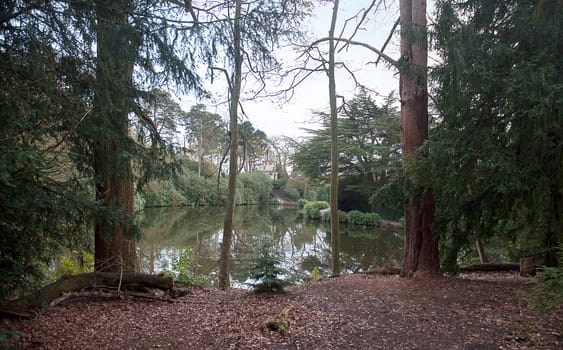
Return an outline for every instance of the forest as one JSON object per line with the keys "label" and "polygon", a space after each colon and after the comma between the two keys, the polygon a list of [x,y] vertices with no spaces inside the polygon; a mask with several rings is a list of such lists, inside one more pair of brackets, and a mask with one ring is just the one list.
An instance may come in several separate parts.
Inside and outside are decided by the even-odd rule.
{"label": "forest", "polygon": [[[40,1],[9,0],[0,2],[0,334],[0,348],[132,348],[141,347],[190,348],[452,348],[475,349],[527,348],[556,349],[563,345],[563,229],[562,2],[558,0],[446,0],[354,1],[355,14],[349,18],[340,18],[352,1],[326,0],[68,0]],[[239,239],[234,217],[238,206],[288,204],[317,210],[328,226],[329,277],[310,272],[309,283],[288,287],[281,261],[271,252],[257,252],[254,289],[266,295],[231,288],[231,264],[238,259],[233,249]],[[181,273],[169,275],[139,272],[139,243],[145,234],[138,222],[145,208],[218,207],[221,212],[221,236],[213,282],[204,286],[182,274],[193,268],[193,252],[186,250],[174,263]],[[342,272],[341,227],[352,215],[398,227],[403,244],[401,264],[352,276]],[[244,107],[258,99],[275,99],[289,105],[299,86],[316,74],[326,80],[327,106],[308,115],[318,123],[300,138],[267,134],[251,123]],[[383,96],[343,60],[352,46],[370,53],[365,65],[383,65],[396,76],[396,90]],[[397,17],[384,43],[365,41],[361,35],[384,15]],[[321,8],[330,8],[330,24],[319,37],[302,29]],[[502,241],[502,261],[489,261],[487,246]],[[531,275],[484,270],[532,265]],[[73,330],[74,339],[65,337],[63,330],[67,318],[86,325]],[[171,328],[160,319],[145,322],[155,331],[151,337],[141,318],[151,319],[151,313],[176,325]],[[352,95],[344,96],[342,73],[356,86]],[[182,311],[195,319],[181,318],[168,303],[181,303]],[[280,54],[286,49],[297,53],[296,61],[288,63]],[[469,254],[477,254],[480,264],[468,272]],[[114,312],[123,316],[105,322],[102,315]],[[63,274],[53,271],[63,263],[72,267]],[[192,96],[193,104],[182,103],[180,96]],[[447,328],[451,322],[466,326],[457,330]]]}

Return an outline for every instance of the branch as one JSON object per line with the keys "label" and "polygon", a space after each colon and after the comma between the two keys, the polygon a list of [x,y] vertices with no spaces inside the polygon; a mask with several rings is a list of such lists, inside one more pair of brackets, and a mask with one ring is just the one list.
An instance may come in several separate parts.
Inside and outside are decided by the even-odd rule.
{"label": "branch", "polygon": [[345,42],[350,45],[362,46],[377,54],[384,59],[390,64],[397,68],[400,68],[400,63],[384,53],[378,49],[368,44],[348,39],[340,38],[333,38],[328,37],[319,39],[312,43],[309,47],[311,49],[318,44],[328,41],[332,40]]}
{"label": "branch", "polygon": [[[400,18],[398,18],[395,22],[381,50],[381,52],[383,52],[390,41],[393,35],[395,30],[399,24],[400,22]],[[379,55],[379,56],[375,63],[376,67],[379,62],[381,58],[381,55]]]}

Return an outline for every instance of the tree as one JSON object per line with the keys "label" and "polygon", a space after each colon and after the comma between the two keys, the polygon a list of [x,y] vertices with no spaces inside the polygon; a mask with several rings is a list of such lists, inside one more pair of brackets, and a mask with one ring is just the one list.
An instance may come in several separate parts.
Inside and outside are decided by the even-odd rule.
{"label": "tree", "polygon": [[[231,2],[226,2],[213,7],[217,13],[211,16],[208,28],[201,28],[200,34],[207,33],[206,39],[211,52],[216,56],[207,60],[211,65],[212,72],[218,71],[225,75],[228,87],[230,148],[229,155],[229,191],[224,222],[223,239],[219,269],[219,288],[229,288],[229,265],[233,223],[234,200],[236,187],[238,132],[239,105],[241,101],[241,81],[255,80],[258,85],[265,83],[265,76],[279,66],[273,54],[273,48],[282,38],[293,39],[299,36],[298,24],[308,12],[309,2],[301,0],[282,0],[264,2],[260,1],[248,3],[243,7],[240,0],[235,2],[234,15]],[[218,49],[222,47],[224,55],[217,55]],[[223,62],[227,62],[228,69],[220,67]],[[259,92],[255,92],[252,97],[256,97]]]}
{"label": "tree", "polygon": [[448,270],[456,271],[458,252],[469,244],[474,236],[486,239],[501,237],[507,239],[515,252],[508,256],[515,258],[543,253],[545,265],[555,265],[557,261],[557,244],[563,239],[562,198],[563,178],[561,96],[561,58],[563,48],[561,44],[561,2],[555,1],[441,1],[437,3],[438,22],[435,27],[435,46],[443,61],[432,73],[436,83],[436,104],[442,120],[431,134],[427,147],[429,156],[428,163],[421,168],[427,173],[426,182],[434,185],[437,205],[437,224],[444,233],[445,263]]}
{"label": "tree", "polygon": [[203,104],[197,104],[190,109],[186,116],[184,124],[186,130],[185,139],[191,146],[195,147],[197,156],[198,166],[198,174],[202,176],[204,162],[204,158],[208,155],[215,155],[218,159],[223,152],[222,145],[227,133],[223,120],[218,114],[207,112]]}
{"label": "tree", "polygon": [[[340,276],[340,241],[338,209],[338,181],[339,175],[338,130],[338,118],[335,73],[335,44],[333,40],[329,40],[329,58],[327,72],[329,83],[330,124],[331,128],[331,171],[330,194],[331,237],[332,267],[332,276]],[[332,15],[331,24],[329,32],[329,37],[333,39],[335,30],[339,4],[339,0],[335,0]]]}
{"label": "tree", "polygon": [[[154,89],[145,93],[141,93],[140,99],[140,107],[144,110],[144,114],[154,123],[155,130],[159,138],[163,140],[166,144],[171,145],[177,144],[176,137],[180,132],[179,127],[183,121],[187,118],[186,113],[177,102],[173,100],[169,92],[159,89]],[[153,143],[155,134],[149,132],[139,124],[144,122],[141,120],[133,120],[132,123],[138,135],[138,142],[149,146]]]}
{"label": "tree", "polygon": [[63,248],[79,250],[88,249],[88,230],[95,208],[90,199],[88,186],[73,166],[72,144],[76,136],[76,128],[86,119],[92,116],[89,83],[91,75],[83,66],[85,62],[91,63],[88,57],[79,56],[80,51],[76,46],[65,45],[55,49],[49,43],[58,42],[62,35],[72,36],[67,25],[69,18],[65,16],[54,16],[56,4],[12,1],[0,3],[0,116],[0,235],[0,304],[15,292],[28,290],[41,281],[43,269],[55,259]]}
{"label": "tree", "polygon": [[295,140],[287,136],[278,136],[270,139],[270,144],[273,149],[275,155],[276,163],[276,169],[278,173],[280,178],[287,178],[290,176],[289,169],[291,162],[291,158],[295,150],[297,143]]}
{"label": "tree", "polygon": [[[365,90],[361,90],[355,97],[345,102],[339,113],[338,126],[340,183],[339,188],[339,206],[348,210],[354,209],[366,211],[371,211],[370,199],[371,195],[383,187],[388,186],[401,171],[401,167],[399,114],[395,107],[393,94],[387,97],[380,106],[374,100]],[[296,169],[316,180],[327,178],[330,170],[330,153],[326,145],[330,140],[330,128],[326,123],[323,129],[311,131],[312,137],[300,144],[292,158]]]}
{"label": "tree", "polygon": [[115,272],[124,271],[134,271],[137,265],[132,219],[134,210],[133,205],[134,186],[130,156],[124,152],[129,138],[129,124],[128,117],[134,99],[133,72],[139,39],[130,24],[128,15],[134,9],[129,1],[117,1],[97,0],[95,4],[97,17],[97,56],[94,113],[97,127],[100,132],[94,144],[94,172],[96,192],[96,201],[102,203],[106,209],[117,214],[118,224],[105,221],[97,223],[95,229],[95,270]]}
{"label": "tree", "polygon": [[[403,159],[406,164],[407,178],[409,170],[409,162],[418,157],[424,156],[418,150],[428,136],[428,100],[426,71],[427,63],[426,0],[401,0],[400,7],[401,43],[400,48],[401,60],[404,64],[400,71],[401,130],[401,142]],[[437,241],[433,235],[432,228],[434,217],[434,200],[431,188],[409,188],[405,186],[407,201],[404,206],[405,228],[405,240],[401,276],[406,277],[411,277],[417,272],[429,274],[436,274],[440,272],[440,265]]]}
{"label": "tree", "polygon": [[227,290],[230,286],[230,254],[233,230],[233,220],[235,203],[236,181],[236,175],[238,171],[237,157],[238,141],[238,108],[240,100],[242,72],[241,29],[241,14],[242,0],[236,0],[232,31],[233,39],[233,69],[234,71],[232,75],[233,79],[232,85],[229,86],[230,95],[229,116],[230,148],[228,194],[226,209],[225,214],[219,266],[219,288]]}

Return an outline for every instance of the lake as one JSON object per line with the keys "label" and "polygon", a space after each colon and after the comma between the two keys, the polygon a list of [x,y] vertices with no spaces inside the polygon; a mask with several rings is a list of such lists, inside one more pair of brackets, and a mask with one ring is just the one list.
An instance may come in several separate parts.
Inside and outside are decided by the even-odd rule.
{"label": "lake", "polygon": [[[305,221],[299,216],[297,208],[277,207],[243,206],[235,209],[231,270],[231,284],[236,287],[244,287],[250,272],[255,265],[257,256],[264,245],[280,253],[283,261],[283,267],[289,272],[287,277],[299,282],[306,280],[314,268],[318,269],[324,277],[330,275],[331,258],[330,247],[330,227],[319,222]],[[215,282],[218,269],[222,236],[224,208],[210,207],[180,207],[178,208],[148,208],[139,213],[139,222],[142,232],[142,238],[138,244],[140,268],[142,272],[155,273],[172,269],[172,260],[182,247],[192,247],[197,265],[195,273],[208,277],[210,281]],[[402,232],[350,225],[341,225],[341,259],[342,273],[363,272],[377,267],[392,266],[400,266],[403,242]]]}

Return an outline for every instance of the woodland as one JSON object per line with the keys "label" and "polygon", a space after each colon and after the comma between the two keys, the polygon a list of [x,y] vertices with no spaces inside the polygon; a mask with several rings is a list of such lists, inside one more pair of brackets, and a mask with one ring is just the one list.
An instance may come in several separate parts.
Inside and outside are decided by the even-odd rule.
{"label": "woodland", "polygon": [[[120,0],[34,1],[10,0],[0,2],[0,348],[258,348],[346,348],[557,349],[563,347],[563,229],[562,2],[558,0],[435,0],[430,14],[425,0],[370,0],[345,22],[348,29],[338,27],[339,9],[349,1],[281,0]],[[327,201],[330,230],[331,278],[312,276],[309,283],[289,287],[280,278],[279,262],[265,254],[257,263],[258,293],[231,288],[230,268],[235,206],[274,203],[272,193],[288,202]],[[224,208],[222,239],[214,286],[205,286],[173,276],[139,273],[136,243],[143,234],[134,217],[146,206],[212,206]],[[405,241],[401,265],[353,276],[340,274],[340,211],[378,212],[388,222],[400,221]],[[260,98],[285,98],[289,104],[295,88],[315,73],[327,78],[328,106],[314,115],[321,124],[304,138],[270,137],[254,127],[245,114],[245,102]],[[397,92],[382,98],[339,59],[349,47],[360,47],[373,55],[369,63],[385,65],[399,77]],[[398,17],[382,47],[355,37],[379,14],[394,10]],[[318,6],[330,6],[332,16],[326,37],[314,37],[300,29]],[[354,96],[340,96],[336,71],[346,71],[357,86]],[[488,261],[486,246],[489,241],[505,241],[504,261]],[[482,272],[509,263],[525,263],[533,267],[522,276],[514,272]],[[279,47],[294,49],[300,57],[289,66],[278,59]],[[200,102],[185,110],[176,97],[187,93]],[[481,263],[469,272],[463,264],[475,250]],[[62,261],[72,261],[73,268],[62,276],[55,271]],[[218,99],[226,117],[207,111]],[[210,82],[224,86],[221,97],[209,88]],[[398,43],[399,55],[388,54],[390,41]]]}

